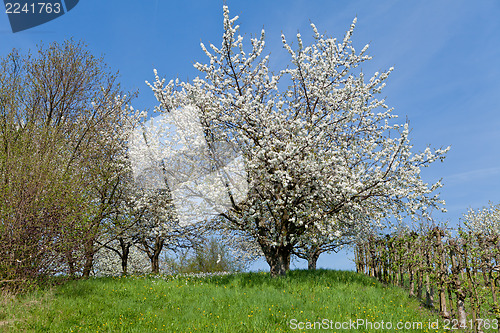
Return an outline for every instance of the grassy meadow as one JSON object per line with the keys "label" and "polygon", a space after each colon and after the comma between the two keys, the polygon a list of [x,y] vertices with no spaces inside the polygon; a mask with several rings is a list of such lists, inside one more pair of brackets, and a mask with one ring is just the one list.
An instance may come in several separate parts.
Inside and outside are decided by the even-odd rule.
{"label": "grassy meadow", "polygon": [[[311,271],[289,271],[287,277],[271,279],[268,273],[242,273],[230,275],[205,277],[181,276],[111,277],[72,281],[62,285],[15,297],[3,294],[0,305],[0,331],[11,332],[236,332],[306,332],[310,331],[335,332],[446,332],[443,328],[429,330],[429,323],[438,320],[438,316],[421,305],[417,300],[409,298],[406,291],[396,287],[385,286],[371,278],[354,272],[325,270]],[[422,327],[396,329],[397,322],[407,323],[422,322]],[[348,326],[350,321],[365,320],[358,327]],[[377,330],[375,326],[383,321],[385,326]],[[386,329],[389,321],[393,329]],[[440,327],[444,323],[439,319]]]}

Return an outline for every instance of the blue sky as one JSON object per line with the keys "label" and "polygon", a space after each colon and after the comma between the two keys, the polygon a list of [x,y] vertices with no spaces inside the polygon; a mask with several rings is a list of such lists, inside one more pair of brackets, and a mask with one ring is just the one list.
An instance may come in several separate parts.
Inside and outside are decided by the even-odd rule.
{"label": "blue sky", "polygon": [[[320,31],[341,38],[355,16],[359,19],[353,38],[354,45],[361,49],[365,44],[370,43],[369,53],[374,59],[362,67],[367,74],[394,66],[394,70],[383,93],[389,106],[393,107],[402,120],[409,118],[415,150],[422,150],[429,144],[434,147],[452,146],[445,162],[433,165],[421,173],[425,181],[432,182],[443,177],[442,198],[446,200],[448,213],[434,215],[437,219],[450,221],[450,225],[457,225],[461,216],[469,207],[478,208],[487,205],[489,201],[500,202],[500,2],[496,0],[466,1],[462,0],[404,1],[385,0],[373,1],[314,1],[237,1],[227,0],[231,13],[240,17],[241,32],[248,36],[258,34],[263,26],[266,31],[267,52],[271,54],[271,66],[278,70],[287,59],[279,40],[282,31],[290,42],[299,30],[303,36],[311,36],[310,22],[314,22]],[[35,28],[14,34],[10,30],[7,15],[0,12],[0,56],[4,56],[13,48],[27,50],[42,42],[46,44],[71,38],[84,40],[95,55],[103,55],[111,68],[120,72],[120,80],[126,90],[139,90],[140,96],[132,103],[136,109],[152,109],[157,103],[144,81],[153,81],[153,67],[165,78],[193,79],[197,74],[192,65],[196,61],[203,62],[206,58],[199,46],[199,42],[220,44],[222,31],[222,1],[191,1],[129,0],[115,1],[82,0],[73,10],[57,19]],[[322,256],[317,264],[321,267],[349,269],[355,267],[342,255]],[[256,268],[266,268],[261,262]]]}

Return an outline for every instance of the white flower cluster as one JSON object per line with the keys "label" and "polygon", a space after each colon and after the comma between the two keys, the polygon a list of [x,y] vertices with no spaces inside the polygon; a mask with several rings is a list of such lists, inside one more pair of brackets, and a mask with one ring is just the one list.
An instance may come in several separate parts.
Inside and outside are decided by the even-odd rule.
{"label": "white flower cluster", "polygon": [[500,235],[500,204],[495,205],[492,203],[490,203],[489,207],[485,207],[481,209],[476,210],[470,209],[464,216],[464,222],[468,229],[474,234],[482,234],[487,236],[492,235],[490,236]]}

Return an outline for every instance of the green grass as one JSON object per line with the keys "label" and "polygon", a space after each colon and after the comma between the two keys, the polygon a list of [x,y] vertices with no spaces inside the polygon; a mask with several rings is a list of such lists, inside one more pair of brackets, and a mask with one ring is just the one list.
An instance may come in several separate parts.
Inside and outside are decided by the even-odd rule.
{"label": "green grass", "polygon": [[0,303],[0,331],[45,332],[272,332],[290,331],[355,332],[392,332],[397,330],[384,330],[368,329],[364,326],[348,330],[337,329],[295,330],[291,329],[290,323],[311,323],[320,321],[345,322],[363,319],[372,322],[391,322],[394,328],[397,322],[423,322],[424,329],[403,329],[398,332],[444,332],[444,330],[428,330],[428,321],[436,321],[438,316],[422,307],[418,301],[408,298],[406,291],[396,287],[387,287],[364,275],[345,271],[318,270],[314,271],[292,271],[284,278],[271,279],[267,273],[245,273],[205,278],[185,277],[149,277],[101,278],[68,282],[60,286],[30,294],[11,298],[4,296]]}

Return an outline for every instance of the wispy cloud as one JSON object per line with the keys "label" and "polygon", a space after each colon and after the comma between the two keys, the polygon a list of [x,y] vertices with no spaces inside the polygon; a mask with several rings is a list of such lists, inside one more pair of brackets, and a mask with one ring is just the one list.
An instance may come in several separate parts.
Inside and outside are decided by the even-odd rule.
{"label": "wispy cloud", "polygon": [[464,182],[476,180],[483,178],[489,177],[500,174],[500,167],[493,167],[491,168],[484,168],[472,170],[464,172],[456,173],[449,176],[445,176],[444,178],[447,183]]}

